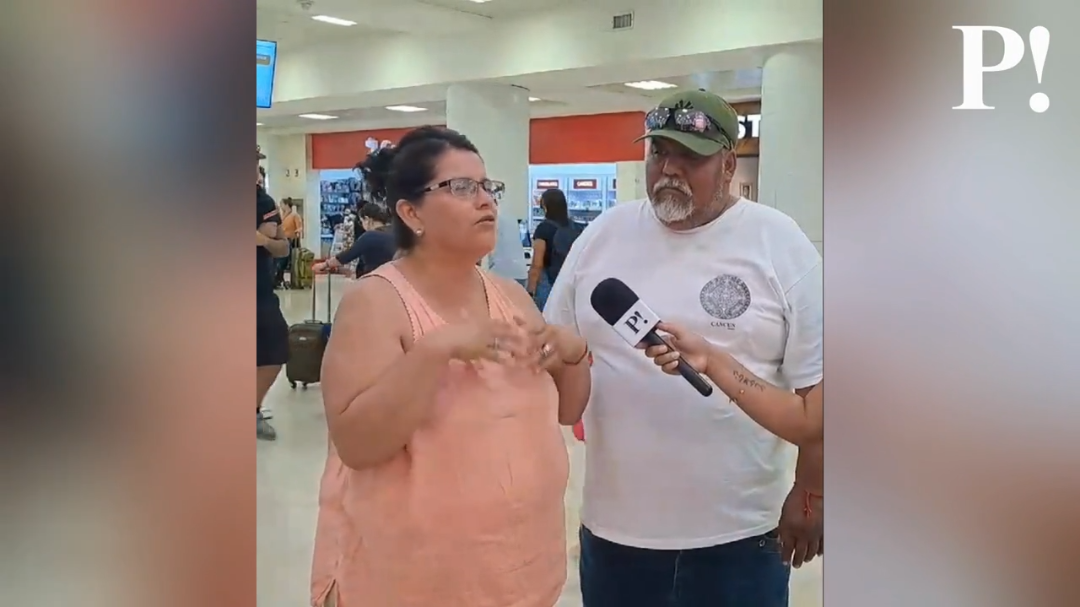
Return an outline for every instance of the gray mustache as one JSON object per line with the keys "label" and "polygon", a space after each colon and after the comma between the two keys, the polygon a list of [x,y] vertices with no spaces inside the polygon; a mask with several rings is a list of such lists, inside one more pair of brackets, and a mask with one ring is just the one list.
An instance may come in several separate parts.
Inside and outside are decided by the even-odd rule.
{"label": "gray mustache", "polygon": [[675,189],[688,196],[693,195],[687,185],[677,181],[668,179],[659,181],[653,188],[653,194],[657,193],[660,189]]}

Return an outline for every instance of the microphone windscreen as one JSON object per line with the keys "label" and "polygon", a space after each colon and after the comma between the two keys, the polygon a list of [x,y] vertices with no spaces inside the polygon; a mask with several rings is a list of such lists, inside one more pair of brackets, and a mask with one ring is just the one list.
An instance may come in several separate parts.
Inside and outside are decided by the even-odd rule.
{"label": "microphone windscreen", "polygon": [[623,282],[616,278],[608,278],[601,281],[592,292],[590,301],[593,308],[609,325],[614,325],[639,301],[639,297]]}
{"label": "microphone windscreen", "polygon": [[659,317],[623,282],[615,278],[607,278],[600,282],[594,289],[591,295],[591,304],[595,311],[631,346],[637,346],[654,328],[660,321]]}

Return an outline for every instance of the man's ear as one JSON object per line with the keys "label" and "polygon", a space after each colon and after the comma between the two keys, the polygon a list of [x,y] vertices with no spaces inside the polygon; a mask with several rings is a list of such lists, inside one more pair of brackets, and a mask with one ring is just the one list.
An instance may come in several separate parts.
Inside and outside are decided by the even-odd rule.
{"label": "man's ear", "polygon": [[722,166],[724,177],[729,180],[734,177],[737,165],[737,154],[734,148],[724,152],[724,156]]}

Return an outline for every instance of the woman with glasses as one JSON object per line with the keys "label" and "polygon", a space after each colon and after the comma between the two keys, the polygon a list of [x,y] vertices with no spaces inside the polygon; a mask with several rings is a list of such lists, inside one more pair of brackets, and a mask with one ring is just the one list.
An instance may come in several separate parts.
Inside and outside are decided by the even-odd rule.
{"label": "woman with glasses", "polygon": [[587,343],[566,328],[546,325],[525,290],[516,282],[490,275],[475,265],[494,248],[501,183],[490,179],[475,146],[461,134],[444,128],[425,127],[409,132],[397,147],[375,151],[364,164],[369,183],[387,200],[397,245],[405,254],[362,278],[342,299],[323,363],[322,385],[331,445],[321,487],[312,590],[314,606],[475,607],[551,607],[558,601],[566,576],[566,534],[563,503],[568,474],[567,454],[560,425],[571,425],[580,418],[591,391]]}

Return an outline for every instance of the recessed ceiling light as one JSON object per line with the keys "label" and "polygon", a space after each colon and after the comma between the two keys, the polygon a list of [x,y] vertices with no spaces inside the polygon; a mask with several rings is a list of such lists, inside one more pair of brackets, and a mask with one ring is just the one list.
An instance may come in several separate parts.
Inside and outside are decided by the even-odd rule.
{"label": "recessed ceiling light", "polygon": [[324,15],[311,16],[312,19],[321,22],[341,26],[352,26],[357,25],[355,21],[348,20]]}
{"label": "recessed ceiling light", "polygon": [[257,121],[256,126],[263,126],[263,123],[259,122],[258,123]]}
{"label": "recessed ceiling light", "polygon": [[530,102],[534,102],[541,101],[541,99],[537,97],[529,97],[528,100]]}
{"label": "recessed ceiling light", "polygon": [[317,120],[329,120],[335,119],[339,118],[336,116],[321,114],[316,114],[300,114],[299,117],[308,119]]}
{"label": "recessed ceiling light", "polygon": [[676,88],[677,85],[660,81],[651,81],[642,81],[625,83],[625,86],[644,90],[659,90],[672,88]]}
{"label": "recessed ceiling light", "polygon": [[471,2],[476,3],[485,3],[491,0],[470,0]]}
{"label": "recessed ceiling light", "polygon": [[397,105],[395,106],[386,106],[385,110],[386,109],[391,111],[404,112],[408,113],[415,112],[420,112],[427,111],[427,109],[421,107],[405,105]]}

